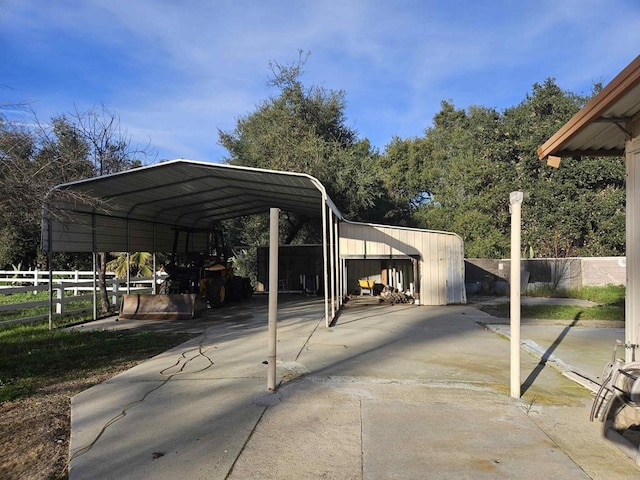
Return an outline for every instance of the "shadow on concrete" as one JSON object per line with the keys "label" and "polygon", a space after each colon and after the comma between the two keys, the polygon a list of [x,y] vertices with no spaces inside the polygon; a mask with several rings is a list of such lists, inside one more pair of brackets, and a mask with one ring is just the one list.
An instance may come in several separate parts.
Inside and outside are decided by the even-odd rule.
{"label": "shadow on concrete", "polygon": [[580,313],[573,320],[571,324],[567,325],[549,347],[543,354],[538,364],[525,380],[521,386],[521,395],[524,395],[533,384],[542,371],[547,365],[549,359],[568,334],[570,330],[576,326],[580,318]]}

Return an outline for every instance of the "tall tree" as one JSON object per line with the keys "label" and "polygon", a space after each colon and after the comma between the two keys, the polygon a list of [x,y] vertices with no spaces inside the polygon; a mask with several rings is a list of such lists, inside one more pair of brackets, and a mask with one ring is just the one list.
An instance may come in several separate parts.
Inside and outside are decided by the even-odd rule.
{"label": "tall tree", "polygon": [[407,215],[411,216],[410,223],[423,228],[452,231],[461,235],[465,240],[466,255],[501,255],[508,247],[502,235],[502,228],[507,216],[499,213],[504,210],[505,202],[499,191],[514,180],[502,154],[502,145],[506,140],[500,121],[500,114],[493,109],[481,107],[471,107],[467,110],[457,108],[450,102],[444,101],[434,119],[434,126],[426,130],[424,137],[407,140],[394,139],[381,156],[378,167],[385,186]]}
{"label": "tall tree", "polygon": [[[590,96],[582,96],[560,89],[552,78],[540,84],[534,84],[532,91],[521,104],[504,111],[505,130],[509,133],[511,150],[510,154],[518,181],[516,187],[528,193],[528,198],[523,204],[523,243],[535,256],[560,257],[579,255],[624,255],[624,185],[625,171],[624,160],[620,158],[608,159],[588,158],[563,160],[561,168],[555,169],[546,166],[537,157],[536,150],[577,112],[588,100]],[[594,85],[594,93],[599,89],[600,85]]]}
{"label": "tall tree", "polygon": [[[279,95],[269,98],[258,105],[256,111],[239,119],[233,132],[219,131],[219,141],[231,154],[227,160],[230,164],[306,173],[318,178],[326,187],[330,196],[345,215],[353,219],[361,219],[373,205],[380,194],[372,167],[375,154],[367,140],[358,140],[356,131],[346,125],[344,92],[329,90],[317,86],[305,87],[300,79],[307,56],[301,53],[297,62],[290,65],[282,65],[276,62],[270,64],[272,76],[269,81],[270,86],[279,89]],[[286,241],[312,236],[317,230],[308,219],[289,214],[285,224],[287,231],[284,235]]]}
{"label": "tall tree", "polygon": [[[35,117],[30,127],[10,123],[0,117],[0,179],[3,187],[0,191],[0,212],[0,267],[20,263],[25,266],[36,266],[40,241],[40,226],[44,198],[51,188],[58,184],[122,170],[140,165],[147,154],[148,147],[140,148],[131,144],[127,135],[120,127],[118,116],[103,106],[85,112],[74,111],[72,115],[61,115],[53,118],[49,124],[41,124]],[[106,312],[109,306],[104,275],[106,270],[107,254],[101,252],[99,274],[102,310]],[[60,212],[46,211],[50,215],[58,215]]]}
{"label": "tall tree", "polygon": [[405,139],[395,136],[386,147],[383,155],[379,157],[376,163],[376,172],[387,194],[385,197],[387,202],[383,218],[386,222],[407,226],[414,226],[417,222],[415,216],[418,209],[433,200],[434,177],[435,179],[434,164],[431,160],[433,148],[431,142],[425,137]]}
{"label": "tall tree", "polygon": [[394,138],[377,161],[378,173],[396,206],[389,213],[407,224],[459,233],[464,239],[467,256],[501,257],[508,255],[510,226],[508,196],[510,191],[523,190],[529,194],[523,206],[523,240],[527,249],[537,255],[548,256],[620,254],[624,253],[624,161],[620,159],[567,159],[559,170],[548,168],[537,158],[536,149],[584,105],[589,98],[561,90],[551,78],[540,84],[536,83],[523,102],[502,112],[484,107],[473,106],[460,110],[445,100],[424,136],[406,140]]}
{"label": "tall tree", "polygon": [[40,242],[40,227],[43,199],[50,188],[57,184],[91,176],[93,169],[84,152],[86,147],[84,140],[76,135],[72,126],[64,118],[54,118],[49,126],[45,127],[35,121],[29,129],[23,126],[0,120],[0,177],[3,187],[0,191],[0,230],[0,265],[4,266],[14,263],[20,263],[25,266],[35,266],[38,260],[38,249]]}

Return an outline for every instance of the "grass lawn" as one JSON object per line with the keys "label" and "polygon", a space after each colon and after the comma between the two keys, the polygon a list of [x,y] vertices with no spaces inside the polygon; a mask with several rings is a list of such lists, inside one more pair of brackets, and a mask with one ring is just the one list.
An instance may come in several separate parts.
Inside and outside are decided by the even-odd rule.
{"label": "grass lawn", "polygon": [[[608,285],[595,287],[591,286],[567,291],[544,291],[534,292],[529,296],[548,296],[583,299],[598,303],[598,305],[590,306],[558,305],[521,305],[521,318],[560,320],[597,320],[624,321],[625,317],[625,287],[617,285]],[[498,318],[510,318],[510,305],[506,303],[495,305],[484,305],[479,308]]]}
{"label": "grass lawn", "polygon": [[[575,306],[539,305],[532,306],[526,305],[521,305],[521,318],[557,320],[594,320],[617,321],[624,321],[624,306],[608,305],[601,305],[589,307]],[[502,318],[510,318],[510,305],[506,303],[495,305],[484,305],[479,308],[495,317]]]}
{"label": "grass lawn", "polygon": [[193,337],[189,334],[173,334],[145,332],[48,330],[45,323],[37,325],[21,325],[9,326],[0,330],[0,478],[5,480],[18,479],[66,479],[70,430],[70,398],[76,394]]}
{"label": "grass lawn", "polygon": [[[5,294],[0,293],[0,305],[8,305],[39,301],[47,302],[47,304],[39,306],[0,312],[0,322],[43,315],[48,316],[49,312],[49,304],[48,306],[49,294],[46,290],[36,293],[28,292]],[[70,301],[65,304],[65,311],[70,311],[78,309],[84,309],[87,313],[62,317],[56,315],[54,319],[54,323],[59,324],[75,321],[86,321],[92,319],[92,300],[80,300]],[[70,290],[65,293],[65,296],[73,296],[73,292]]]}

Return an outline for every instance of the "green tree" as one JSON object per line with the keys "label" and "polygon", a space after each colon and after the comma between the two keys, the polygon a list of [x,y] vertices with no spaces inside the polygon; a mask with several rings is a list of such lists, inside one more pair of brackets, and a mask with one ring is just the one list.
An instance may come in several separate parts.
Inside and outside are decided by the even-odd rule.
{"label": "green tree", "polygon": [[[511,157],[518,181],[515,187],[528,193],[528,197],[523,204],[523,241],[536,256],[551,257],[562,257],[580,255],[624,255],[624,185],[625,171],[624,160],[620,158],[608,159],[594,158],[564,159],[559,169],[549,168],[537,158],[536,149],[541,145],[569,120],[588,100],[589,96],[580,96],[560,89],[552,78],[540,84],[534,84],[532,91],[521,104],[506,110],[504,114],[505,129],[510,135]],[[594,92],[600,89],[599,85],[594,85]]]}
{"label": "green tree", "polygon": [[423,137],[404,140],[395,137],[377,161],[377,171],[392,201],[389,215],[395,217],[396,222],[432,229],[452,231],[464,237],[466,256],[504,257],[509,254],[510,221],[508,198],[510,191],[523,190],[529,194],[523,206],[523,241],[525,248],[540,256],[597,255],[624,254],[624,159],[566,159],[558,170],[547,167],[537,158],[536,149],[560,128],[589,98],[561,90],[551,78],[540,84],[536,83],[523,102],[502,112],[490,108],[475,106],[460,110],[446,100]]}
{"label": "green tree", "polygon": [[433,200],[433,192],[435,175],[433,162],[431,162],[432,152],[431,142],[424,137],[407,139],[394,137],[386,147],[383,155],[379,157],[376,163],[376,172],[385,190],[387,202],[383,216],[383,221],[406,226],[415,226],[416,222],[415,214],[419,208]]}
{"label": "green tree", "polygon": [[151,263],[153,257],[152,253],[146,252],[137,252],[129,254],[126,252],[111,252],[111,255],[115,258],[107,263],[107,267],[110,271],[114,272],[117,278],[126,278],[128,270],[132,277],[149,277],[153,275],[153,271]]}
{"label": "green tree", "polygon": [[[317,86],[305,87],[300,80],[302,69],[307,57],[301,54],[297,62],[286,67],[273,61],[270,65],[273,76],[269,81],[270,86],[279,89],[279,94],[260,103],[255,112],[238,119],[235,129],[229,132],[219,131],[219,141],[229,152],[229,164],[306,173],[318,178],[325,186],[329,195],[346,216],[356,220],[364,218],[380,195],[377,179],[372,168],[375,154],[367,140],[358,140],[356,132],[345,124],[345,92],[329,90]],[[308,218],[288,214],[284,227],[283,240],[287,243],[316,235],[319,230]],[[259,225],[257,229],[261,234],[265,232],[263,220],[253,220]]]}
{"label": "green tree", "polygon": [[424,137],[408,140],[394,139],[382,155],[378,165],[386,188],[409,217],[411,223],[422,228],[452,231],[461,235],[465,241],[465,250],[468,256],[500,256],[509,248],[501,232],[509,215],[501,213],[508,202],[501,193],[504,188],[508,192],[514,176],[502,152],[501,146],[506,140],[500,121],[502,117],[493,109],[473,106],[466,110],[457,108],[450,102],[444,101],[434,119],[434,126],[426,130]]}
{"label": "green tree", "polygon": [[53,118],[50,126],[44,127],[35,121],[31,128],[13,124],[0,118],[0,177],[3,187],[0,191],[0,267],[20,263],[29,267],[35,267],[39,259],[40,229],[43,199],[50,188],[56,184],[71,181],[90,176],[93,170],[83,153],[87,143],[75,135],[73,127],[63,118]]}

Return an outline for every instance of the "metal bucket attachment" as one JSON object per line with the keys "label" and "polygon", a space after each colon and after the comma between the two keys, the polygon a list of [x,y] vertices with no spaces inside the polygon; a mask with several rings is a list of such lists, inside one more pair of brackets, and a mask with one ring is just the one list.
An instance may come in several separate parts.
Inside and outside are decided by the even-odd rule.
{"label": "metal bucket attachment", "polygon": [[197,294],[160,294],[154,295],[124,294],[119,314],[119,319],[152,319],[183,320],[195,318],[206,308],[206,305]]}

